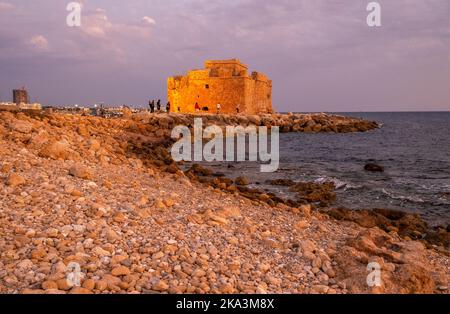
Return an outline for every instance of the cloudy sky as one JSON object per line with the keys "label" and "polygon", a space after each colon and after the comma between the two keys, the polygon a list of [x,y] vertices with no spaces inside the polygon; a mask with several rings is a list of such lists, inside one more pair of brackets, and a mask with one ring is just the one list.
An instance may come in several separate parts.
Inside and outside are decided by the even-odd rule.
{"label": "cloudy sky", "polygon": [[11,89],[26,86],[30,92],[32,100],[53,105],[105,103],[143,105],[151,98],[166,99],[166,78],[174,74],[181,74],[191,68],[201,68],[205,59],[239,58],[253,70],[264,72],[273,79],[274,107],[280,111],[355,111],[450,110],[450,0],[378,0],[382,8],[382,27],[368,28],[366,21],[368,0],[84,0],[80,27],[71,28],[66,25],[66,7],[70,0],[0,0],[0,100],[11,100]]}

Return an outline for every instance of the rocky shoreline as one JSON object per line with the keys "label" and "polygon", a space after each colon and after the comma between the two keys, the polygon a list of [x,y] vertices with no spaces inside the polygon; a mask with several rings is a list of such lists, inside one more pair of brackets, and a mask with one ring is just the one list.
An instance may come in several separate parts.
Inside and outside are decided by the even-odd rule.
{"label": "rocky shoreline", "polygon": [[[407,216],[386,211],[364,212],[368,219],[356,218],[346,211],[329,207],[333,194],[331,187],[291,185],[300,198],[290,203],[268,194],[247,188],[245,178],[233,180],[219,176],[197,165],[183,172],[167,152],[171,127],[180,124],[192,126],[194,116],[175,115],[125,114],[123,119],[107,119],[66,115],[49,115],[0,112],[0,284],[0,293],[250,293],[448,293],[449,274],[448,235],[434,242],[422,239],[427,227]],[[377,127],[377,123],[363,120],[321,114],[317,115],[229,116],[204,116],[205,125],[278,125],[283,132],[344,132],[367,131]],[[381,267],[382,287],[369,287],[366,282],[367,264],[376,261]],[[67,284],[68,265],[72,262],[79,264],[83,275],[81,288]]]}
{"label": "rocky shoreline", "polygon": [[[220,127],[238,125],[246,127],[251,125],[258,126],[265,126],[269,128],[276,126],[280,127],[280,133],[296,132],[315,133],[324,132],[337,133],[366,132],[380,127],[375,121],[371,121],[338,115],[333,115],[324,113],[310,114],[296,114],[292,113],[284,114],[241,115],[234,115],[194,114],[185,114],[181,115],[173,114],[154,114],[143,113],[132,116],[133,120],[152,125],[157,125],[164,129],[171,129],[176,125],[183,125],[193,127],[195,118],[202,118],[204,127],[212,125],[216,125]],[[131,117],[131,113],[126,113],[124,117]]]}

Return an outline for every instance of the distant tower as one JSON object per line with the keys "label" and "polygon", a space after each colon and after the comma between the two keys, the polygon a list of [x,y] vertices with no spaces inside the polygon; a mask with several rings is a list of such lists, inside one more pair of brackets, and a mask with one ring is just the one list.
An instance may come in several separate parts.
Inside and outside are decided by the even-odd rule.
{"label": "distant tower", "polygon": [[29,97],[27,90],[24,88],[21,89],[17,89],[13,90],[13,102],[17,105],[18,105],[22,103],[28,104],[29,102],[30,104]]}

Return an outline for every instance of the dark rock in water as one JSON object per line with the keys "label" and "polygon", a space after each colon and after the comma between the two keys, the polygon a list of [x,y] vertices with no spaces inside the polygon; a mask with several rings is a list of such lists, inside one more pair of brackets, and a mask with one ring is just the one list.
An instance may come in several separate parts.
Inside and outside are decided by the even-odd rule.
{"label": "dark rock in water", "polygon": [[299,202],[307,202],[320,203],[321,206],[328,206],[336,200],[335,186],[333,182],[318,183],[304,182],[300,182],[290,187],[289,191],[297,193]]}
{"label": "dark rock in water", "polygon": [[375,172],[384,172],[384,167],[373,163],[367,163],[364,168],[366,171]]}
{"label": "dark rock in water", "polygon": [[363,227],[368,228],[378,227],[386,232],[395,231],[402,237],[408,237],[414,240],[423,240],[428,243],[448,248],[450,244],[450,233],[442,228],[430,228],[426,222],[417,214],[412,214],[396,210],[384,209],[372,209],[355,210],[344,208],[323,209],[322,211],[331,217],[340,220],[352,221]]}
{"label": "dark rock in water", "polygon": [[275,180],[267,180],[266,183],[271,185],[278,186],[294,186],[296,184],[293,180],[287,179],[277,179]]}
{"label": "dark rock in water", "polygon": [[206,176],[212,176],[213,172],[209,169],[203,167],[198,164],[195,164],[188,170],[191,171],[197,175]]}
{"label": "dark rock in water", "polygon": [[224,177],[222,177],[214,179],[218,181],[218,182],[226,184],[228,186],[232,185],[235,182],[232,179]]}
{"label": "dark rock in water", "polygon": [[233,169],[236,167],[234,165],[228,164],[227,168],[229,169]]}
{"label": "dark rock in water", "polygon": [[235,179],[235,183],[236,185],[245,186],[249,185],[249,182],[247,178],[240,176]]}
{"label": "dark rock in water", "polygon": [[432,230],[429,230],[424,238],[427,241],[433,244],[441,245],[448,250],[450,247],[450,235],[449,228],[445,229],[437,227]]}
{"label": "dark rock in water", "polygon": [[215,177],[225,177],[225,174],[224,173],[216,172],[218,173],[213,173],[212,176]]}

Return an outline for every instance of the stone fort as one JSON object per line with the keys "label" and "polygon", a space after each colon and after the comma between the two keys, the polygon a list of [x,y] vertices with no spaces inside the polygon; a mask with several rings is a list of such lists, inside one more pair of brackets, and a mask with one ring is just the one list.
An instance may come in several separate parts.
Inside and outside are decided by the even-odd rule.
{"label": "stone fort", "polygon": [[168,99],[171,104],[170,112],[193,113],[197,103],[201,109],[208,109],[209,112],[216,113],[217,104],[221,105],[220,113],[231,114],[236,114],[239,107],[239,113],[249,114],[272,113],[272,81],[264,74],[257,72],[253,72],[249,75],[247,66],[242,63],[237,59],[229,60],[217,60],[205,61],[205,69],[189,71],[186,76],[176,76],[168,78]]}

